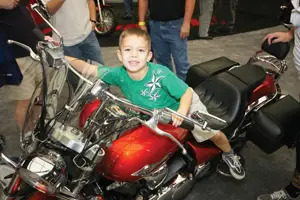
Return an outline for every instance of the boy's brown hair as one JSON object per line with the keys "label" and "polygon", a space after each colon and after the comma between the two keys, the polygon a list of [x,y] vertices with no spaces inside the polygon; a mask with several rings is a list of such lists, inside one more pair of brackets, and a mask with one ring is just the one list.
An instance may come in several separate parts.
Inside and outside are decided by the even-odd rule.
{"label": "boy's brown hair", "polygon": [[121,48],[121,45],[124,38],[128,36],[134,36],[141,37],[148,43],[149,51],[151,48],[151,42],[149,34],[145,31],[139,28],[127,28],[129,29],[125,29],[121,34],[119,38],[119,48]]}

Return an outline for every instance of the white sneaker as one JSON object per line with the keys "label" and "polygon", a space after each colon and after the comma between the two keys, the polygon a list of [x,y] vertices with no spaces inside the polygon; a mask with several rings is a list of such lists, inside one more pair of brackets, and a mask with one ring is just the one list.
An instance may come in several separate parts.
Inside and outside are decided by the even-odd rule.
{"label": "white sneaker", "polygon": [[300,200],[300,196],[296,197],[298,198],[293,198],[289,196],[285,189],[281,189],[281,190],[273,192],[274,193],[269,194],[265,194],[258,196],[257,200]]}

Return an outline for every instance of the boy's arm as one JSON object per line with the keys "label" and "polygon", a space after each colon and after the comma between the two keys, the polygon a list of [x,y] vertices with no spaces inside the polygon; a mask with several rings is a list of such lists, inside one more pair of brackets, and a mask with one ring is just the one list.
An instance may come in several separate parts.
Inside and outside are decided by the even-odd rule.
{"label": "boy's arm", "polygon": [[[190,107],[192,103],[192,92],[191,88],[188,87],[184,94],[183,95],[180,99],[180,104],[178,109],[177,112],[185,116],[186,116],[189,111]],[[173,126],[177,127],[178,126],[182,123],[183,119],[180,117],[172,114]]]}
{"label": "boy's arm", "polygon": [[98,66],[90,64],[84,61],[73,57],[65,56],[65,57],[74,68],[82,74],[87,77],[94,76],[92,77],[97,77],[98,73]]}

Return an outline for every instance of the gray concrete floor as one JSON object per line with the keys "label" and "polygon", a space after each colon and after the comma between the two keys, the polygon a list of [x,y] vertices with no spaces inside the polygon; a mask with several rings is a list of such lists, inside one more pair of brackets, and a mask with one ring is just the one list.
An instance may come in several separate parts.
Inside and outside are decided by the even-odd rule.
{"label": "gray concrete floor", "polygon": [[[215,200],[219,199],[230,200],[246,200],[255,199],[259,194],[279,189],[289,183],[291,177],[295,166],[295,152],[284,147],[272,154],[268,155],[262,152],[255,146],[249,142],[243,152],[246,162],[246,178],[242,181],[237,181],[227,177],[223,177],[215,173],[197,182],[191,193],[187,196],[186,200],[203,199]],[[225,56],[242,64],[246,62],[260,47],[262,40],[267,33],[275,31],[286,30],[281,27],[275,27],[257,31],[215,38],[211,41],[201,40],[188,41],[188,54],[191,65],[209,60],[221,56]],[[7,90],[4,88],[0,88],[0,133],[6,137],[7,143],[5,151],[8,155],[17,155],[20,153],[19,142],[19,134],[13,119],[14,103],[7,98]],[[287,60],[289,67],[288,71],[282,76],[280,82],[283,92],[291,94],[297,100],[300,90],[300,82],[298,79],[297,74],[292,61],[292,51],[290,51]],[[113,66],[119,65],[116,54],[117,47],[107,47],[102,49],[103,57],[106,65]]]}

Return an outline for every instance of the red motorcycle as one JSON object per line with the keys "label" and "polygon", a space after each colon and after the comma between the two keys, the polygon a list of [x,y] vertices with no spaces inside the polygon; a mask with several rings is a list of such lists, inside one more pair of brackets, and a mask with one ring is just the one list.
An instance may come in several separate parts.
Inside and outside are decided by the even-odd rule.
{"label": "red motorcycle", "polygon": [[[196,180],[207,174],[214,165],[215,161],[219,161],[221,151],[210,142],[197,143],[187,132],[196,128],[211,129],[222,129],[227,135],[236,151],[242,148],[244,143],[250,140],[267,153],[272,153],[283,145],[292,147],[300,131],[298,124],[300,116],[300,103],[288,95],[282,95],[277,80],[287,67],[284,59],[288,52],[289,46],[283,43],[269,45],[265,42],[262,47],[263,51],[257,52],[246,65],[241,66],[237,63],[223,57],[191,67],[187,77],[187,83],[193,88],[207,107],[211,115],[195,112],[190,119],[168,109],[152,111],[138,106],[109,92],[109,87],[100,80],[93,82],[83,78],[86,82],[81,85],[72,100],[60,109],[48,109],[53,107],[57,108],[59,102],[54,100],[48,101],[47,96],[51,91],[43,91],[37,95],[33,95],[27,114],[26,124],[36,106],[40,112],[32,129],[27,128],[23,143],[24,155],[16,160],[8,158],[2,152],[0,156],[4,163],[11,168],[12,173],[7,175],[0,183],[7,182],[3,187],[2,199],[30,199],[35,200],[66,199],[70,200],[81,199],[102,199],[106,200],[123,199],[143,199],[158,200],[183,199],[193,186]],[[39,42],[38,49],[43,66],[49,65],[58,70],[65,67],[73,69],[64,58],[61,47],[47,42]],[[176,114],[184,118],[183,124],[178,129],[169,124],[172,114]],[[58,100],[62,98],[60,92],[56,95]],[[53,90],[60,85],[56,84]],[[263,54],[268,51],[268,55]]]}

